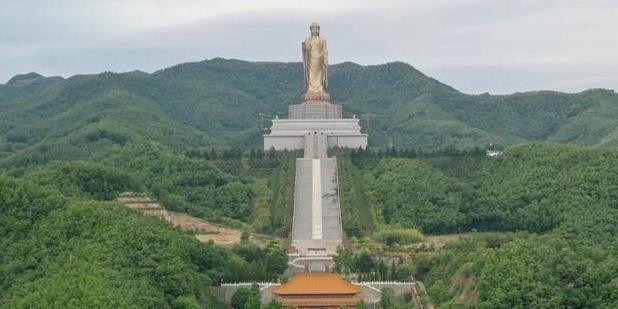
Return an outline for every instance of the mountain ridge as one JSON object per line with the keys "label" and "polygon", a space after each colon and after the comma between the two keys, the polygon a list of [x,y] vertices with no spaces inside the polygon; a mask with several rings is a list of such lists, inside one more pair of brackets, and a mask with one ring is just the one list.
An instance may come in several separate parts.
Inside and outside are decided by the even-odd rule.
{"label": "mountain ridge", "polygon": [[[134,71],[121,73],[107,72],[61,78],[30,73],[14,77],[10,83],[0,85],[0,158],[26,151],[44,141],[48,143],[68,143],[68,132],[76,133],[88,131],[87,127],[104,128],[112,135],[128,136],[128,140],[146,138],[180,149],[200,147],[223,147],[260,148],[262,129],[270,124],[259,119],[259,114],[286,115],[288,105],[300,103],[302,88],[302,67],[300,62],[253,62],[236,59],[215,59],[180,64],[149,73]],[[543,141],[617,147],[618,141],[618,97],[613,90],[592,89],[577,93],[546,91],[520,92],[508,95],[466,94],[423,73],[410,64],[399,61],[384,64],[364,66],[349,61],[330,66],[330,91],[334,103],[343,105],[346,117],[358,116],[372,147],[414,147],[426,149],[486,147],[489,143],[504,146],[535,141]],[[134,117],[109,118],[110,114],[129,109],[134,111]],[[149,130],[140,130],[146,124],[139,114],[150,115]],[[107,117],[107,125],[87,120]],[[67,124],[67,117],[74,120]]]}

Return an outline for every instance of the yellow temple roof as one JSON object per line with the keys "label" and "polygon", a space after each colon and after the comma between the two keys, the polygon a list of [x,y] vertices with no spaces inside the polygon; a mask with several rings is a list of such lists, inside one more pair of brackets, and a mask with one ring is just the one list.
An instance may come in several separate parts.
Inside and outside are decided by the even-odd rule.
{"label": "yellow temple roof", "polygon": [[278,295],[323,295],[346,294],[356,294],[361,292],[361,288],[343,279],[339,274],[329,273],[307,274],[303,273],[301,274],[297,274],[290,278],[288,282],[279,286],[274,288],[274,293]]}

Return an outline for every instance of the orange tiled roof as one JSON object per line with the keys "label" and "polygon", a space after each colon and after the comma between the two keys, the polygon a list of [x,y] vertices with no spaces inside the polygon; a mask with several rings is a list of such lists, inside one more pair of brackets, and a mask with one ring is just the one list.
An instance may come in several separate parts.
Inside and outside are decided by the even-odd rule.
{"label": "orange tiled roof", "polygon": [[347,294],[353,294],[360,293],[361,288],[345,280],[338,274],[327,273],[311,274],[306,274],[302,273],[294,276],[286,283],[274,288],[274,293],[278,295],[298,295]]}
{"label": "orange tiled roof", "polygon": [[355,306],[361,302],[361,298],[353,296],[353,297],[338,299],[329,299],[325,298],[321,299],[307,299],[299,298],[287,299],[279,298],[277,301],[286,306],[299,307],[344,307]]}

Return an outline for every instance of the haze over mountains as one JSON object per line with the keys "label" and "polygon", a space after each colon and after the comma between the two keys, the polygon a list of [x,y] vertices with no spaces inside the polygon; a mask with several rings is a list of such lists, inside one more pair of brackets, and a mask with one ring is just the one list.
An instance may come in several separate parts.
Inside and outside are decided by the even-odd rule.
{"label": "haze over mountains", "polygon": [[[86,144],[91,148],[146,138],[179,149],[202,147],[259,148],[261,144],[261,126],[269,128],[269,121],[260,122],[259,113],[286,117],[288,104],[299,103],[302,86],[301,63],[251,62],[216,58],[199,62],[181,64],[149,74],[137,71],[125,73],[104,73],[93,75],[77,75],[66,79],[59,77],[46,77],[33,73],[16,76],[0,87],[0,157],[23,157],[33,153],[50,152],[72,146],[72,152],[89,151],[84,149]],[[356,115],[370,138],[370,146],[416,147],[426,149],[484,147],[491,143],[504,146],[533,141],[572,143],[610,147],[618,146],[618,96],[611,90],[594,89],[574,94],[545,91],[497,95],[468,95],[425,75],[407,63],[397,62],[380,65],[363,66],[347,62],[331,66],[330,92],[335,102],[343,105],[346,116]]]}

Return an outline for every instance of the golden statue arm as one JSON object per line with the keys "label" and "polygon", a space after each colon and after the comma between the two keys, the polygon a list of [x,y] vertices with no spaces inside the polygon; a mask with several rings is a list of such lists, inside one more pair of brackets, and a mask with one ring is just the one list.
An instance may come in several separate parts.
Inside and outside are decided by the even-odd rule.
{"label": "golden statue arm", "polygon": [[301,42],[302,50],[303,67],[304,79],[304,84],[305,90],[307,89],[309,81],[308,83],[308,80],[309,76],[307,62],[306,48],[306,44],[303,40],[303,42]]}
{"label": "golden statue arm", "polygon": [[323,80],[324,90],[327,91],[328,89],[328,52],[326,40],[324,40],[324,59],[323,76]]}

